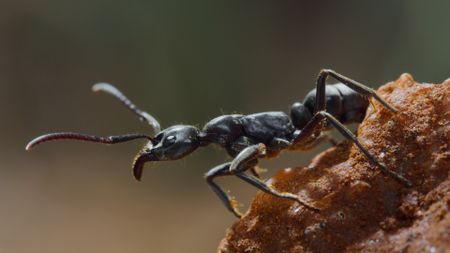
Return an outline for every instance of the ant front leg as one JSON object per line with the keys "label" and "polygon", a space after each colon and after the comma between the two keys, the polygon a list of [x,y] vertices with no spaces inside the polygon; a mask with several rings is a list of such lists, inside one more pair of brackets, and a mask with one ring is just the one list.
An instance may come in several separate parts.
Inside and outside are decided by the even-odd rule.
{"label": "ant front leg", "polygon": [[241,218],[242,215],[237,208],[237,203],[231,198],[213,181],[215,177],[223,176],[227,176],[232,175],[229,170],[231,162],[229,162],[217,166],[208,171],[205,176],[206,179],[211,188],[216,194],[224,204],[228,210],[234,214],[237,218]]}
{"label": "ant front leg", "polygon": [[316,97],[315,101],[314,114],[320,111],[326,111],[326,81],[329,75],[331,76],[345,85],[364,96],[368,98],[372,97],[382,104],[384,106],[393,112],[397,112],[397,110],[383,99],[372,89],[358,82],[329,69],[324,69],[320,71],[317,79],[316,88]]}
{"label": "ant front leg", "polygon": [[233,161],[230,166],[230,172],[246,182],[252,185],[266,193],[270,194],[276,197],[293,200],[306,207],[307,208],[317,212],[320,210],[314,207],[300,199],[297,195],[290,193],[284,192],[280,192],[275,189],[271,186],[267,184],[260,179],[256,177],[251,175],[245,174],[245,171],[253,168],[257,163],[257,159],[266,155],[266,146],[261,143],[246,148],[239,153]]}

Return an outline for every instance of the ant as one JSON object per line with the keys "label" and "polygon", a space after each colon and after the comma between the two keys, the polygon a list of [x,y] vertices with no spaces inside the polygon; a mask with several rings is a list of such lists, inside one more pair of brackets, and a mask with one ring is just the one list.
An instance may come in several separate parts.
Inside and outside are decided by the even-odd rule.
{"label": "ant", "polygon": [[[93,86],[93,91],[101,91],[111,95],[123,103],[126,107],[139,116],[141,121],[148,123],[153,129],[155,135],[151,136],[143,134],[130,134],[102,137],[77,133],[65,132],[47,134],[33,139],[26,147],[26,151],[43,142],[66,139],[95,142],[105,144],[114,144],[142,138],[149,140],[133,161],[133,173],[137,181],[141,179],[145,162],[177,160],[187,156],[198,148],[212,144],[217,144],[226,150],[233,160],[210,169],[205,175],[206,180],[209,185],[225,205],[236,217],[240,218],[241,214],[237,208],[236,202],[225,193],[213,180],[217,177],[233,175],[265,192],[274,196],[295,201],[307,208],[314,211],[320,211],[316,207],[305,202],[293,193],[280,192],[261,180],[255,167],[259,159],[273,157],[279,154],[283,150],[309,150],[328,137],[323,132],[334,127],[347,139],[353,142],[372,164],[376,165],[382,172],[395,180],[408,187],[412,186],[411,182],[401,175],[389,169],[373,155],[360,143],[355,135],[343,125],[363,120],[371,98],[376,100],[395,114],[397,110],[380,97],[373,89],[329,69],[322,69],[318,76],[315,89],[309,92],[302,103],[296,102],[291,106],[290,117],[283,112],[265,112],[247,115],[236,114],[220,116],[209,121],[202,130],[190,125],[175,125],[162,130],[159,123],[154,117],[138,108],[115,87],[106,83],[100,83]],[[327,85],[326,80],[330,76],[340,82],[336,84]],[[252,174],[244,173],[248,170]]]}

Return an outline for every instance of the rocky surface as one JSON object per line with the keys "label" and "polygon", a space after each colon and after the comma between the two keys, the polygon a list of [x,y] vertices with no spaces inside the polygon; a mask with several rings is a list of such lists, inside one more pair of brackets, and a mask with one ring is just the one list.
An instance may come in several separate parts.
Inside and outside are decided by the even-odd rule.
{"label": "rocky surface", "polygon": [[365,147],[389,168],[400,173],[413,182],[414,186],[408,189],[381,173],[365,157],[355,146],[345,142],[318,155],[307,168],[292,168],[281,170],[269,181],[277,189],[298,194],[303,198],[321,209],[320,213],[312,212],[292,201],[281,199],[259,192],[254,199],[248,212],[228,230],[226,236],[220,244],[218,252],[397,252],[450,252],[450,150],[450,79],[441,84],[417,84],[409,74],[403,74],[398,80],[385,85],[378,90],[379,94],[398,109],[395,115],[377,103],[369,108],[365,119],[358,129],[358,137]]}

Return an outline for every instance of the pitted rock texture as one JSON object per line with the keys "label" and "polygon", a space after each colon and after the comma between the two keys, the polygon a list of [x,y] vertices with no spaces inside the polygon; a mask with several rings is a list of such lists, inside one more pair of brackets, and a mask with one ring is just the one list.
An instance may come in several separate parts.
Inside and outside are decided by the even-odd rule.
{"label": "pitted rock texture", "polygon": [[358,138],[367,149],[389,168],[403,175],[413,182],[414,186],[410,188],[405,187],[386,175],[382,174],[378,168],[370,164],[366,158],[355,146],[348,142],[344,142],[320,154],[305,168],[292,168],[281,170],[269,181],[277,190],[295,193],[321,209],[320,213],[311,212],[295,202],[274,197],[260,192],[255,197],[248,212],[228,230],[226,236],[220,244],[218,252],[381,252],[450,252],[450,150],[450,78],[441,84],[417,84],[409,74],[403,74],[398,80],[382,86],[377,92],[400,112],[394,114],[375,101],[375,107],[369,106],[365,119],[360,125],[357,132]]}

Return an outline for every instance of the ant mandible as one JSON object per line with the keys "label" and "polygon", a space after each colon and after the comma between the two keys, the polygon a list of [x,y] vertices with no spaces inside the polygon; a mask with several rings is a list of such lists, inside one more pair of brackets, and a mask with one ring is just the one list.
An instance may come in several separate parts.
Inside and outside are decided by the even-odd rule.
{"label": "ant mandible", "polygon": [[[309,150],[327,137],[322,132],[329,129],[333,126],[347,139],[353,142],[371,163],[375,165],[385,174],[408,187],[412,185],[410,181],[401,175],[389,169],[365,148],[358,140],[356,136],[342,124],[362,121],[371,98],[375,99],[395,114],[397,110],[380,97],[374,90],[361,84],[332,70],[326,69],[320,71],[316,84],[316,89],[309,92],[302,103],[298,102],[293,104],[290,111],[290,117],[283,112],[265,112],[247,115],[234,114],[220,116],[208,122],[202,130],[190,125],[175,125],[162,130],[158,121],[147,113],[139,109],[117,89],[110,84],[100,83],[93,86],[93,91],[102,91],[116,97],[129,109],[138,115],[141,120],[149,124],[153,129],[154,135],[150,136],[143,134],[131,134],[102,137],[77,133],[66,132],[45,134],[34,139],[26,147],[27,151],[38,144],[49,141],[68,139],[110,144],[119,143],[141,138],[150,140],[138,154],[133,163],[133,173],[136,180],[141,180],[143,168],[146,162],[175,160],[180,159],[193,152],[199,147],[211,144],[217,144],[225,149],[234,159],[230,162],[219,165],[209,170],[205,175],[207,182],[225,205],[237,218],[241,217],[234,200],[229,197],[214,181],[215,177],[234,175],[248,183],[269,194],[282,198],[296,201],[305,207],[314,211],[320,211],[315,207],[305,202],[294,194],[278,191],[260,179],[259,175],[255,167],[259,159],[276,156],[282,150]],[[327,85],[326,80],[330,76],[340,82],[336,84]],[[249,170],[251,174],[244,173]]]}

